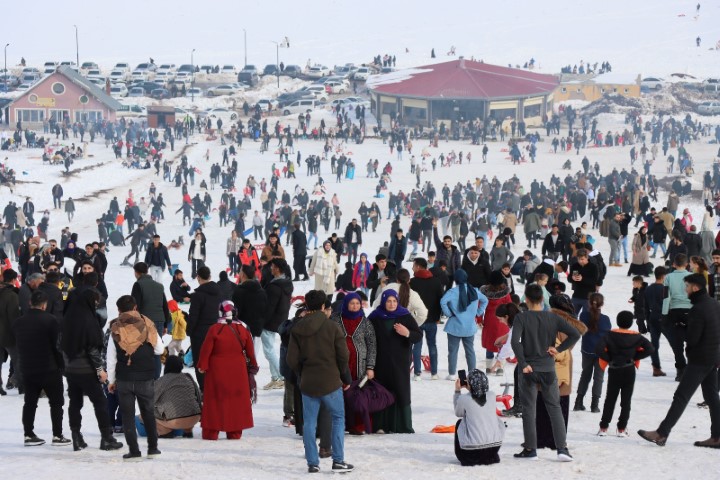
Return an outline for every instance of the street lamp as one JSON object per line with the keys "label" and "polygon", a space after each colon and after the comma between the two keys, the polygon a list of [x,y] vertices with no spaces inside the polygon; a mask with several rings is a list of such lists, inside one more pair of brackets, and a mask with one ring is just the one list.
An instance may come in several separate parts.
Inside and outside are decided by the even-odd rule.
{"label": "street lamp", "polygon": [[270,41],[276,45],[276,69],[277,85],[278,89],[280,87],[279,80],[280,73],[279,60],[279,48],[281,47],[285,48],[289,48],[289,42],[286,36],[284,41],[280,42]]}
{"label": "street lamp", "polygon": [[78,69],[80,68],[79,57],[79,50],[78,33],[78,29],[77,25],[74,25],[75,30],[76,50],[76,65]]}
{"label": "street lamp", "polygon": [[194,102],[194,76],[195,72],[194,59],[194,53],[196,49],[193,48],[191,52],[191,61],[192,69],[191,90],[191,102],[195,103]]}
{"label": "street lamp", "polygon": [[243,29],[244,35],[244,66],[247,66],[247,36],[246,29]]}
{"label": "street lamp", "polygon": [[6,93],[8,89],[7,86],[7,79],[8,75],[7,66],[7,47],[11,44],[7,43],[4,48],[4,87]]}

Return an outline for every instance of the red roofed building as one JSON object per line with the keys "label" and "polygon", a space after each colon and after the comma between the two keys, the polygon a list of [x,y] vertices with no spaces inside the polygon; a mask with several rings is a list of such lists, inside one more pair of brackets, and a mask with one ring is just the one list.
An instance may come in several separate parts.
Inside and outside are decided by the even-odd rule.
{"label": "red roofed building", "polygon": [[432,128],[444,121],[448,127],[452,122],[493,119],[499,122],[509,118],[519,122],[524,121],[527,126],[541,125],[544,114],[552,110],[553,93],[560,82],[554,75],[540,74],[520,69],[504,67],[466,60],[462,58],[453,61],[403,70],[375,76],[368,81],[368,88],[371,94],[372,109],[381,125],[389,125],[392,119],[399,116],[404,125],[421,125]]}

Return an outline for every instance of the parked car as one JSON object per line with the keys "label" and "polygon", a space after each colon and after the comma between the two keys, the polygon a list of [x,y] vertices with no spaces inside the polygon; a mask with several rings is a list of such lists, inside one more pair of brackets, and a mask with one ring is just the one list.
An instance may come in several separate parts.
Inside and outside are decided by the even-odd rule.
{"label": "parked car", "polygon": [[263,76],[268,75],[275,75],[279,73],[279,69],[277,65],[275,64],[267,64],[264,68],[263,72]]}
{"label": "parked car", "polygon": [[131,72],[131,67],[129,63],[125,62],[118,62],[113,68],[113,70],[121,71],[127,74],[128,76]]}
{"label": "parked car", "polygon": [[90,61],[86,61],[81,64],[80,68],[81,72],[86,72],[90,70],[95,70],[99,69],[99,66],[94,62]]}
{"label": "parked car", "polygon": [[182,72],[186,72],[193,73],[194,71],[194,65],[190,64],[182,64],[177,70],[178,73]]}
{"label": "parked car", "polygon": [[91,79],[104,79],[104,77],[99,69],[90,69],[86,71],[86,78]]}
{"label": "parked car", "polygon": [[223,108],[213,108],[201,113],[200,116],[207,118],[214,119],[212,120],[222,119],[223,123],[227,125],[233,121],[237,120],[238,116],[236,112]]}
{"label": "parked car", "polygon": [[718,78],[706,78],[702,83],[702,88],[707,91],[716,91],[720,90],[720,79]]}
{"label": "parked car", "polygon": [[350,67],[348,66],[342,66],[338,67],[336,66],[333,70],[334,74],[336,75],[347,79],[351,77],[352,71]]}
{"label": "parked car", "polygon": [[43,64],[43,69],[50,68],[50,67],[55,68],[59,65],[58,62],[54,61],[48,61]]}
{"label": "parked car", "polygon": [[313,99],[300,99],[296,100],[283,108],[283,115],[297,114],[302,113],[308,113],[316,108],[316,101]]}
{"label": "parked car", "polygon": [[241,71],[258,73],[258,70],[256,66],[251,64],[247,64],[249,65],[245,65]]}
{"label": "parked car", "polygon": [[128,76],[126,72],[119,70],[114,70],[112,71],[111,71],[108,77],[110,81],[114,83],[127,80]]}
{"label": "parked car", "polygon": [[38,73],[25,73],[21,78],[21,82],[24,83],[33,84],[37,82],[41,77],[42,76]]}
{"label": "parked car", "polygon": [[29,83],[22,83],[18,86],[17,86],[16,90],[19,91],[23,92],[29,90],[33,85]]}
{"label": "parked car", "polygon": [[269,112],[278,107],[278,103],[276,100],[272,99],[261,99],[257,101],[257,105],[259,105],[262,111]]}
{"label": "parked car", "polygon": [[43,71],[44,76],[45,75],[49,75],[55,72],[57,68],[58,67],[45,67]]}
{"label": "parked car", "polygon": [[312,79],[317,79],[321,78],[330,74],[330,70],[324,66],[314,66],[309,68],[307,72],[307,76]]}
{"label": "parked car", "polygon": [[6,84],[10,87],[15,87],[19,85],[21,83],[19,77],[16,76],[11,74],[5,73],[3,73],[0,77],[0,83]]}
{"label": "parked car", "polygon": [[179,71],[175,74],[174,81],[177,82],[181,82],[185,84],[187,86],[191,84],[193,79],[193,73],[191,72],[183,71]]}
{"label": "parked car", "polygon": [[720,101],[705,101],[698,105],[697,109],[699,113],[707,115],[715,115],[720,114]]}
{"label": "parked car", "polygon": [[170,92],[167,89],[163,88],[157,88],[152,90],[150,95],[151,97],[152,98],[160,100],[165,99],[171,98]]}
{"label": "parked car", "polygon": [[132,72],[131,76],[131,80],[134,82],[143,82],[148,80],[148,72],[146,71],[136,70]]}
{"label": "parked car", "polygon": [[231,95],[236,94],[242,90],[233,85],[229,84],[222,84],[209,88],[205,94],[210,97],[212,96]]}
{"label": "parked car", "polygon": [[104,89],[106,83],[104,79],[98,78],[88,78],[87,80],[91,83],[97,86],[102,89]]}
{"label": "parked car", "polygon": [[662,78],[656,77],[647,77],[642,79],[641,84],[641,88],[645,88],[653,90],[659,90],[663,87],[664,81]]}
{"label": "parked car", "polygon": [[168,64],[163,64],[158,67],[157,72],[174,72],[176,68],[175,64],[170,63]]}
{"label": "parked car", "polygon": [[220,71],[220,73],[225,74],[230,74],[235,75],[237,74],[237,70],[235,66],[231,65],[227,64],[229,65],[223,65]]}
{"label": "parked car", "polygon": [[78,71],[78,68],[75,62],[73,61],[61,61],[60,66],[67,66],[76,71]]}
{"label": "parked car", "polygon": [[303,72],[302,68],[298,65],[286,65],[284,69],[281,73],[281,75],[290,77],[291,78],[297,78],[303,74]]}
{"label": "parked car", "polygon": [[145,96],[145,90],[141,87],[133,87],[129,90],[128,97],[141,97]]}
{"label": "parked car", "polygon": [[141,106],[133,104],[129,105],[124,105],[121,109],[117,111],[117,115],[123,117],[133,117],[146,116],[147,112],[146,107]]}
{"label": "parked car", "polygon": [[238,82],[252,87],[256,86],[259,82],[259,76],[255,71],[251,70],[244,70],[238,73]]}
{"label": "parked car", "polygon": [[327,92],[333,94],[343,94],[350,90],[350,86],[347,80],[337,81],[339,80],[333,80],[325,83],[325,87]]}
{"label": "parked car", "polygon": [[321,101],[327,101],[327,91],[323,85],[311,85],[307,87],[307,91],[313,94],[316,100]]}
{"label": "parked car", "polygon": [[197,87],[194,87],[186,89],[186,96],[197,97],[201,97],[205,96],[203,90]]}
{"label": "parked car", "polygon": [[353,78],[356,80],[362,81],[366,81],[371,73],[371,72],[370,68],[366,67],[359,67],[357,71],[355,73]]}
{"label": "parked car", "polygon": [[164,83],[168,83],[174,80],[175,76],[174,72],[165,70],[166,71],[160,71],[156,72],[155,81],[160,81]]}
{"label": "parked car", "polygon": [[157,70],[157,66],[153,63],[139,63],[135,69],[137,71],[155,72]]}
{"label": "parked car", "polygon": [[112,84],[110,91],[110,95],[114,98],[120,98],[127,97],[129,92],[128,91],[127,87],[123,84],[114,84],[113,86]]}

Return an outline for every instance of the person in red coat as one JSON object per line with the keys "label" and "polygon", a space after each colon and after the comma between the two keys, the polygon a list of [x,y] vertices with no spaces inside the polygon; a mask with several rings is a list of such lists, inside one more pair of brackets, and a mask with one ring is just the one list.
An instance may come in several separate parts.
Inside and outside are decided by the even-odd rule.
{"label": "person in red coat", "polygon": [[[495,355],[499,350],[495,343],[496,340],[509,332],[509,327],[498,319],[495,313],[496,308],[502,304],[511,303],[510,291],[507,283],[501,271],[497,270],[492,272],[488,284],[481,287],[480,291],[488,298],[489,302],[486,308],[484,316],[481,321],[482,327],[481,341],[482,347],[486,349],[486,373],[489,373],[492,366]],[[499,375],[503,373],[501,368],[495,372]]]}
{"label": "person in red coat", "polygon": [[220,431],[226,432],[228,439],[241,439],[242,431],[254,427],[251,403],[251,390],[249,385],[248,368],[257,368],[251,333],[237,318],[234,302],[225,301],[220,304],[219,321],[210,328],[203,343],[198,364],[198,371],[205,373],[204,394],[201,423],[202,429],[202,438],[206,440],[217,440]]}
{"label": "person in red coat", "polygon": [[239,260],[241,265],[251,265],[255,267],[256,271],[255,277],[259,282],[261,279],[261,264],[256,250],[251,244],[249,239],[244,239],[241,248],[238,253]]}

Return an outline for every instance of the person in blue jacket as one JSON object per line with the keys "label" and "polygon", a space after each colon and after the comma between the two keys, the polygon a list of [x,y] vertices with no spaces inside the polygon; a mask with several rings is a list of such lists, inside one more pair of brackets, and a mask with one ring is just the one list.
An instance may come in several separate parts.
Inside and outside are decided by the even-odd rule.
{"label": "person in blue jacket", "polygon": [[468,372],[476,368],[476,360],[474,348],[474,339],[477,329],[476,317],[483,315],[488,304],[488,298],[476,288],[468,284],[468,274],[462,269],[457,269],[454,274],[454,280],[457,285],[445,293],[440,302],[443,314],[449,318],[444,329],[448,336],[448,380],[456,380],[457,360],[460,342],[462,342],[466,357]]}

